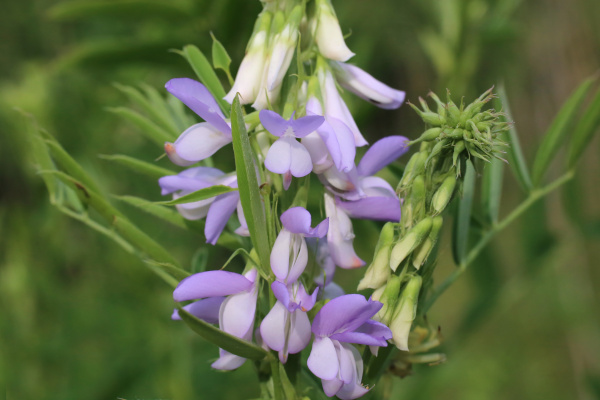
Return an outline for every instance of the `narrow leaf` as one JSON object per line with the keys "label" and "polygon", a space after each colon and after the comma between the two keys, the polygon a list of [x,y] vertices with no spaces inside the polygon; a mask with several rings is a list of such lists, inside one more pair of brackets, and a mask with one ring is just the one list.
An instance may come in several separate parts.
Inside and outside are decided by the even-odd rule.
{"label": "narrow leaf", "polygon": [[109,108],[108,110],[119,115],[128,120],[138,127],[142,134],[162,148],[165,142],[171,142],[177,137],[169,133],[145,117],[133,110],[123,107],[118,107],[116,108]]}
{"label": "narrow leaf", "polygon": [[146,212],[181,228],[186,229],[186,220],[176,211],[170,208],[145,199],[133,196],[113,196],[117,199],[134,206]]}
{"label": "narrow leaf", "polygon": [[529,192],[532,187],[531,179],[527,165],[521,149],[520,143],[511,113],[507,96],[503,84],[500,84],[498,90],[499,100],[496,106],[497,109],[502,109],[505,115],[504,121],[511,123],[509,130],[505,135],[506,142],[509,143],[508,152],[508,161],[511,168],[519,183],[525,192]]}
{"label": "narrow leaf", "polygon": [[496,158],[493,158],[490,163],[486,163],[483,171],[481,200],[484,214],[489,223],[494,224],[498,221],[498,217],[502,190],[502,186],[504,163],[500,160]]}
{"label": "narrow leaf", "polygon": [[74,21],[91,18],[105,17],[131,19],[138,21],[143,17],[159,17],[162,19],[171,18],[181,20],[181,18],[190,18],[190,12],[189,7],[184,7],[181,2],[168,2],[153,0],[87,0],[85,1],[75,1],[61,2],[50,8],[48,14],[52,19],[60,21]]}
{"label": "narrow leaf", "polygon": [[111,161],[114,161],[134,171],[148,176],[156,179],[160,178],[164,176],[172,175],[176,175],[177,172],[158,166],[152,164],[129,156],[116,154],[114,155],[99,155],[100,158]]}
{"label": "narrow leaf", "polygon": [[475,188],[475,170],[471,160],[467,160],[466,169],[462,189],[462,197],[458,200],[456,217],[454,223],[453,248],[453,254],[456,265],[460,265],[464,260],[467,253],[469,232],[471,220],[472,205]]}
{"label": "narrow leaf", "polygon": [[270,272],[270,246],[267,231],[267,224],[263,202],[260,195],[259,186],[256,173],[256,167],[252,150],[246,130],[240,103],[238,95],[233,102],[231,114],[232,116],[232,136],[235,161],[241,202],[248,226],[251,237],[252,243],[258,254],[263,271]]}
{"label": "narrow leaf", "polygon": [[163,271],[175,279],[175,287],[182,280],[190,276],[190,273],[175,266],[169,263],[165,263],[157,262],[153,260],[144,260],[145,264],[150,264],[159,269]]}
{"label": "narrow leaf", "polygon": [[216,185],[206,188],[202,189],[180,197],[176,199],[168,201],[157,202],[154,204],[171,205],[184,204],[208,199],[216,196],[234,191],[237,191],[237,189],[222,185]]}
{"label": "narrow leaf", "polygon": [[568,163],[567,162],[568,168],[572,168],[576,163],[592,139],[593,135],[597,132],[600,126],[600,91],[599,89],[582,117],[578,122],[573,132],[573,136],[569,150]]}
{"label": "narrow leaf", "polygon": [[538,149],[534,163],[532,172],[533,182],[535,186],[539,186],[549,165],[560,148],[565,145],[566,136],[570,131],[579,111],[580,107],[593,83],[596,78],[589,78],[582,83],[566,101],[554,119],[543,140]]}
{"label": "narrow leaf", "polygon": [[51,140],[46,140],[49,149],[55,161],[71,176],[85,185],[91,190],[100,193],[100,190],[92,178],[85,171],[64,149],[53,137]]}
{"label": "narrow leaf", "polygon": [[246,358],[254,360],[263,360],[269,355],[264,349],[252,343],[229,334],[199,319],[185,311],[182,307],[177,307],[181,318],[191,329],[206,340],[219,347],[233,354]]}
{"label": "narrow leaf", "polygon": [[225,48],[216,38],[211,31],[211,36],[213,40],[212,49],[212,55],[213,65],[215,69],[222,69],[230,77],[230,69],[231,59],[228,54]]}
{"label": "narrow leaf", "polygon": [[230,106],[223,98],[226,94],[213,68],[203,53],[194,45],[188,45],[183,48],[183,51],[179,52],[188,62],[200,80],[210,91],[214,95],[222,110],[226,116],[230,116]]}

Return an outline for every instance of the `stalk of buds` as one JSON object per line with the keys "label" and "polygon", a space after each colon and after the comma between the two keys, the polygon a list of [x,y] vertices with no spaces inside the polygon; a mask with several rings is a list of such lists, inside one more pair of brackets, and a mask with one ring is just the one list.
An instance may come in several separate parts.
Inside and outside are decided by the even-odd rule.
{"label": "stalk of buds", "polygon": [[[412,143],[420,143],[420,150],[410,158],[396,191],[402,201],[401,220],[397,223],[388,223],[383,228],[372,263],[358,289],[374,288],[373,298],[385,304],[375,318],[379,321],[389,325],[392,331],[394,344],[402,351],[414,350],[409,346],[409,334],[416,318],[421,289],[428,287],[426,280],[431,279],[431,267],[425,272],[421,267],[428,261],[439,238],[443,220],[443,213],[462,185],[462,173],[468,159],[477,158],[487,162],[493,157],[500,158],[502,147],[507,145],[500,138],[500,134],[508,128],[508,124],[498,119],[502,114],[492,109],[482,111],[483,106],[494,97],[491,88],[466,107],[463,103],[457,106],[449,96],[445,104],[434,93],[429,94],[438,107],[434,113],[424,99],[419,99],[422,110],[411,104],[424,121],[428,129]],[[383,257],[387,257],[387,268],[383,267]]]}

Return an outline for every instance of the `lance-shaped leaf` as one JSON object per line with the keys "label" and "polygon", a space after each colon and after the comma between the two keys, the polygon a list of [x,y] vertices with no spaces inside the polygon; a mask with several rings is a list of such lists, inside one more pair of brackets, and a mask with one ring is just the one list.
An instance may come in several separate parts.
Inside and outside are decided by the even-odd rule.
{"label": "lance-shaped leaf", "polygon": [[204,200],[215,197],[219,195],[237,190],[236,188],[232,188],[228,186],[222,185],[216,185],[207,188],[201,189],[196,191],[180,197],[176,199],[169,201],[156,202],[155,204],[170,205],[184,204],[199,201]]}
{"label": "lance-shaped leaf", "polygon": [[148,176],[157,179],[165,176],[178,174],[175,171],[152,164],[129,156],[116,154],[114,155],[99,155],[100,158],[111,161],[114,161],[134,171]]}
{"label": "lance-shaped leaf", "polygon": [[53,158],[61,168],[65,170],[68,174],[85,185],[91,190],[100,193],[99,189],[94,181],[84,170],[64,149],[54,138],[48,135],[49,139],[46,140],[48,147]]}
{"label": "lance-shaped leaf", "polygon": [[504,162],[494,157],[490,162],[485,164],[483,172],[481,198],[483,211],[486,218],[489,223],[493,224],[497,223],[501,198]]}
{"label": "lance-shaped leaf", "polygon": [[589,78],[582,83],[566,101],[553,121],[537,151],[532,171],[533,182],[535,186],[539,186],[549,165],[560,148],[565,145],[565,140],[567,135],[571,130],[575,120],[579,112],[580,107],[593,83],[596,78]]}
{"label": "lance-shaped leaf", "polygon": [[233,84],[233,80],[231,76],[230,69],[231,59],[228,54],[225,48],[216,38],[211,31],[211,36],[213,40],[212,49],[212,56],[213,64],[215,69],[222,69],[226,73],[231,85]]}
{"label": "lance-shaped leaf", "polygon": [[222,86],[220,81],[210,63],[202,52],[195,45],[188,45],[184,47],[182,51],[175,51],[184,57],[188,62],[200,80],[209,90],[217,100],[224,114],[228,117],[230,114],[230,106],[223,98],[226,94]]}
{"label": "lance-shaped leaf", "polygon": [[569,151],[567,164],[569,169],[570,168],[574,167],[581,155],[592,139],[593,135],[597,132],[600,127],[600,90],[598,90],[592,101],[574,129]]}
{"label": "lance-shaped leaf", "polygon": [[509,145],[507,152],[508,163],[522,188],[526,192],[530,192],[532,185],[528,167],[522,152],[518,135],[511,113],[507,96],[503,84],[500,84],[498,90],[499,99],[496,103],[496,109],[502,109],[505,115],[504,120],[510,123],[509,129],[505,134],[505,139]]}
{"label": "lance-shaped leaf", "polygon": [[252,343],[229,334],[221,330],[210,324],[199,319],[185,311],[182,307],[177,307],[181,319],[195,332],[206,340],[229,352],[238,356],[254,360],[263,360],[270,354],[262,348]]}
{"label": "lance-shaped leaf", "polygon": [[453,255],[456,264],[460,266],[466,257],[468,246],[468,241],[471,219],[473,197],[475,189],[475,170],[471,161],[467,159],[466,166],[466,171],[464,177],[462,189],[462,197],[458,200],[456,217],[454,223],[453,246]]}
{"label": "lance-shaped leaf", "polygon": [[136,88],[115,83],[114,86],[129,97],[129,99],[138,105],[159,125],[176,137],[180,133],[171,116],[166,105],[166,101],[162,99],[156,90],[148,85],[144,86],[146,96],[137,89]]}
{"label": "lance-shaped leaf", "polygon": [[131,122],[139,128],[142,134],[162,148],[165,142],[172,142],[177,136],[171,134],[147,118],[137,112],[125,107],[118,107],[116,108],[109,108],[108,110],[121,116]]}
{"label": "lance-shaped leaf", "polygon": [[239,96],[236,96],[233,102],[231,111],[232,119],[232,136],[235,161],[241,202],[253,245],[257,252],[260,260],[263,271],[270,271],[270,248],[267,230],[267,224],[264,207],[260,194],[253,151],[246,130],[240,103]]}
{"label": "lance-shaped leaf", "polygon": [[162,19],[171,18],[180,20],[183,18],[188,18],[191,14],[189,7],[185,7],[181,2],[168,2],[152,0],[122,0],[118,1],[110,0],[87,0],[85,1],[72,1],[59,3],[49,9],[48,14],[50,18],[60,21],[74,21],[84,19],[92,18],[96,19],[100,16],[115,18],[122,18],[138,20],[142,17],[159,17]]}

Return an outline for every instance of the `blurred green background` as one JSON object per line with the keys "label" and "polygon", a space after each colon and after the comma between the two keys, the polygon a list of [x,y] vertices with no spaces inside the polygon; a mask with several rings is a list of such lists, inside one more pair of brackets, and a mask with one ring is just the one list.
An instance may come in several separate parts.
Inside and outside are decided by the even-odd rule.
{"label": "blurred green background", "polygon": [[[151,162],[162,153],[139,134],[139,130],[106,109],[128,104],[127,98],[113,86],[114,81],[132,86],[144,83],[161,89],[168,78],[194,75],[184,59],[168,50],[192,43],[210,55],[210,30],[228,48],[236,71],[260,6],[259,0],[74,0],[4,1],[0,18],[0,300],[2,304],[0,378],[9,399],[245,399],[259,396],[251,363],[232,373],[217,372],[208,367],[218,352],[182,324],[169,320],[173,305],[170,288],[135,258],[104,237],[55,210],[31,161],[24,119],[15,107],[35,116],[92,175],[106,191],[160,200],[157,183],[99,158],[98,154],[128,154]],[[595,139],[579,163],[576,179],[538,204],[494,240],[466,275],[442,297],[429,314],[430,321],[441,326],[448,362],[438,366],[416,366],[414,375],[395,382],[393,399],[600,399],[600,180],[600,142]],[[333,1],[350,47],[357,55],[352,61],[392,86],[406,90],[412,103],[432,89],[441,94],[448,87],[454,95],[469,99],[503,80],[526,157],[530,162],[542,135],[565,99],[582,80],[598,72],[600,65],[600,3],[596,0],[407,0]],[[406,106],[392,113],[348,97],[359,125],[370,142],[387,135],[400,134],[414,138],[423,130],[417,115]],[[126,205],[117,205],[187,267],[198,249],[206,247],[202,236],[168,226]],[[525,197],[508,171],[505,175],[501,213],[511,210]],[[371,224],[356,223],[358,253],[369,260],[369,248],[377,239]],[[453,270],[447,234],[437,273],[438,281]],[[358,272],[337,275],[350,291],[358,280]],[[207,259],[217,269],[229,255],[221,249]],[[564,165],[554,162],[550,175],[558,176]]]}

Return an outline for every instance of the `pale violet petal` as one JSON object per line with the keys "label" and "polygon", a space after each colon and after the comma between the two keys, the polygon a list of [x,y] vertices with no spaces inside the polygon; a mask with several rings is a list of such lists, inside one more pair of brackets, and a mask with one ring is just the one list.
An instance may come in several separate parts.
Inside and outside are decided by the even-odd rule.
{"label": "pale violet petal", "polygon": [[307,361],[307,365],[313,374],[322,379],[327,380],[331,380],[337,377],[339,369],[339,365],[335,348],[333,342],[327,337],[316,337],[313,343],[310,355]]}
{"label": "pale violet petal", "polygon": [[261,337],[264,343],[271,349],[277,351],[284,350],[286,338],[286,333],[285,331],[288,319],[290,314],[285,306],[281,302],[277,301],[273,307],[265,317],[260,326]]}

